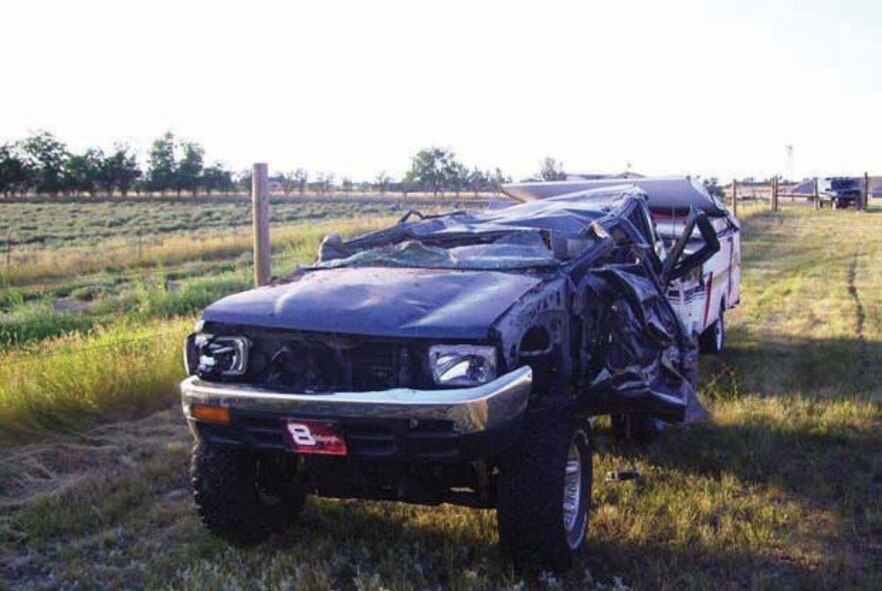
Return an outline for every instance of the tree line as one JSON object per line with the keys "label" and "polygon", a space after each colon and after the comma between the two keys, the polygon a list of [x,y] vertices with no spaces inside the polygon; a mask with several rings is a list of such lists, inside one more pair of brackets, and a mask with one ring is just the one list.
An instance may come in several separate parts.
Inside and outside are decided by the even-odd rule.
{"label": "tree line", "polygon": [[[143,166],[134,150],[126,144],[117,142],[109,152],[93,146],[77,153],[49,132],[40,131],[22,140],[0,144],[0,192],[3,196],[35,194],[55,196],[59,195],[136,194],[211,194],[215,192],[251,191],[251,170],[236,173],[217,162],[206,164],[205,150],[199,143],[176,137],[172,132],[167,132],[152,142]],[[437,194],[497,191],[500,184],[512,181],[499,167],[491,170],[465,166],[451,149],[432,146],[420,150],[412,157],[409,169],[397,180],[383,170],[370,180],[355,181],[346,175],[338,180],[332,172],[318,172],[313,176],[303,168],[275,174],[270,178],[273,190],[289,194],[309,192],[323,194],[335,192],[430,192]],[[548,180],[565,179],[562,164],[547,157],[536,176]]]}
{"label": "tree line", "polygon": [[206,166],[204,160],[204,149],[198,143],[179,139],[169,132],[156,139],[151,145],[146,167],[142,168],[135,151],[126,144],[118,143],[108,152],[96,147],[91,147],[76,153],[51,133],[43,131],[21,140],[0,145],[0,192],[5,196],[14,195],[39,194],[52,196],[82,194],[95,195],[99,193],[127,195],[132,192],[138,193],[199,192],[229,191],[235,188],[233,173],[217,163]]}

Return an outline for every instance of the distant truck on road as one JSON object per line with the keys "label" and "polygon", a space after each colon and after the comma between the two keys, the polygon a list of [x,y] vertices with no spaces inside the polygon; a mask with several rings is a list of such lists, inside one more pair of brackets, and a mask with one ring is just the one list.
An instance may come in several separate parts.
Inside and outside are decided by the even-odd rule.
{"label": "distant truck on road", "polygon": [[855,205],[862,194],[861,179],[854,177],[828,177],[818,179],[818,192],[819,202],[821,207],[828,203],[833,209],[842,208]]}

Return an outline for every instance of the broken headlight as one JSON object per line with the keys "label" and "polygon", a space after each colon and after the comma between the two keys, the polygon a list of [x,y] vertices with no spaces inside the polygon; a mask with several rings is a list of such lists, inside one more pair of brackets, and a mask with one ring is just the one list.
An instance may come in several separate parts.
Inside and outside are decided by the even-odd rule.
{"label": "broken headlight", "polygon": [[429,360],[433,378],[436,384],[442,386],[476,386],[489,382],[496,378],[496,349],[490,346],[454,345],[436,345],[429,348]]}
{"label": "broken headlight", "polygon": [[248,366],[248,354],[251,343],[249,339],[242,337],[218,336],[203,334],[193,334],[188,337],[185,349],[185,362],[188,374],[195,374],[202,377],[237,376],[245,374]]}

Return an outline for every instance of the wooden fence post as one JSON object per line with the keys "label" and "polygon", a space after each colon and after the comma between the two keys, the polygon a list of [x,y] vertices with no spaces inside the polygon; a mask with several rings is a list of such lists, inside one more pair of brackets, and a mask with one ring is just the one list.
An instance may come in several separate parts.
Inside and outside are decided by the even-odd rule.
{"label": "wooden fence post", "polygon": [[11,233],[8,231],[6,239],[6,277],[8,280],[10,271],[11,263]]}
{"label": "wooden fence post", "polygon": [[861,211],[866,210],[869,202],[870,193],[869,186],[869,177],[868,172],[864,172],[863,187],[861,203]]}
{"label": "wooden fence post", "polygon": [[253,165],[252,184],[253,241],[254,261],[254,282],[256,287],[267,284],[271,276],[271,251],[269,233],[269,207],[268,168],[266,163],[256,163]]}
{"label": "wooden fence post", "polygon": [[820,209],[820,202],[818,186],[818,179],[819,178],[815,177],[813,183],[813,199],[814,209],[816,210]]}
{"label": "wooden fence post", "polygon": [[775,176],[775,211],[778,211],[778,201],[781,195],[781,179]]}
{"label": "wooden fence post", "polygon": [[733,216],[737,216],[738,203],[737,200],[737,182],[733,177],[732,186],[732,210]]}
{"label": "wooden fence post", "polygon": [[778,177],[774,176],[771,180],[770,208],[772,212],[778,212]]}

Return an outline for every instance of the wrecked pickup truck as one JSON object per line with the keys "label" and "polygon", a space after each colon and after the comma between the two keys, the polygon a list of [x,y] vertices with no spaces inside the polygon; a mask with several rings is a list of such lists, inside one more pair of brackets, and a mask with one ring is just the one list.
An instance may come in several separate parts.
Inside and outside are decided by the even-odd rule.
{"label": "wrecked pickup truck", "polygon": [[[611,187],[517,205],[484,213],[455,212],[434,217],[410,212],[393,227],[345,241],[334,234],[323,241],[316,263],[272,284],[222,299],[206,308],[184,351],[189,376],[181,385],[184,411],[196,440],[192,464],[195,501],[204,524],[213,532],[236,543],[255,543],[295,521],[307,495],[403,501],[426,504],[449,503],[496,509],[501,547],[516,563],[537,562],[548,568],[564,568],[585,543],[592,483],[591,417],[604,414],[651,417],[678,424],[703,411],[695,393],[698,354],[695,336],[683,326],[666,295],[666,287],[712,256],[720,246],[706,215],[692,211],[681,239],[666,250],[656,235],[645,192],[635,187]],[[685,248],[692,234],[702,237],[701,248]]]}

